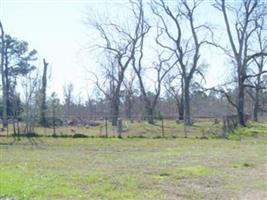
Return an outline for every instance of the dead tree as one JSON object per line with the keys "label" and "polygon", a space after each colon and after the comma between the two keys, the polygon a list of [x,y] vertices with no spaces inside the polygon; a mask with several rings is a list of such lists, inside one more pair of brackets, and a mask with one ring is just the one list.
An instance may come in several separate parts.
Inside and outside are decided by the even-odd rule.
{"label": "dead tree", "polygon": [[[253,106],[253,119],[254,121],[258,121],[258,113],[263,109],[261,105],[262,99],[262,93],[264,89],[267,89],[266,80],[264,80],[264,76],[265,70],[264,72],[264,67],[267,62],[267,57],[263,55],[261,55],[258,57],[253,59],[252,67],[251,72],[252,70],[252,75],[249,75],[248,82],[249,82],[247,91],[250,96],[252,100]],[[267,33],[266,31],[264,31],[266,25],[264,19],[262,19],[260,26],[260,28],[256,31],[255,42],[255,48],[260,52],[267,52],[267,38],[265,34]]]}
{"label": "dead tree", "polygon": [[[104,42],[104,45],[98,45],[98,47],[104,50],[104,55],[109,62],[108,67],[104,68],[109,70],[105,71],[106,78],[110,81],[112,88],[110,91],[113,95],[109,95],[111,103],[112,124],[116,126],[120,111],[120,104],[121,90],[122,88],[126,70],[133,60],[137,45],[143,33],[141,30],[143,26],[142,23],[143,12],[142,7],[142,0],[138,0],[137,2],[130,1],[132,9],[134,24],[129,24],[130,28],[123,27],[118,24],[112,22],[106,23],[95,22],[91,23],[94,27],[100,34]],[[97,84],[98,89],[106,95],[107,93],[105,89],[102,85]],[[111,69],[107,68],[111,66]]]}
{"label": "dead tree", "polygon": [[66,118],[64,119],[67,121],[71,119],[69,117],[74,113],[71,113],[71,107],[73,103],[74,97],[73,98],[73,93],[74,87],[72,83],[67,83],[69,84],[64,85],[63,89],[64,101],[64,114]]}
{"label": "dead tree", "polygon": [[[196,25],[195,20],[196,16],[195,15],[197,9],[202,1],[196,0],[190,1],[184,0],[180,0],[175,10],[170,8],[165,0],[153,0],[152,6],[152,10],[155,15],[160,19],[160,23],[158,26],[158,31],[157,42],[159,45],[175,55],[175,59],[179,64],[183,81],[184,99],[184,122],[187,126],[192,124],[191,116],[190,99],[190,91],[192,80],[197,74],[203,76],[202,71],[201,73],[200,52],[202,47],[206,42],[206,36],[202,37],[210,32],[210,28],[205,24]],[[187,23],[189,27],[189,33],[183,30],[183,23]],[[203,34],[204,29],[208,33]],[[167,38],[168,42],[164,39]]]}
{"label": "dead tree", "polygon": [[135,72],[129,74],[129,78],[126,78],[124,81],[124,86],[125,88],[124,93],[123,95],[125,100],[124,102],[125,106],[125,110],[127,118],[132,122],[132,113],[134,97],[137,92],[137,89],[134,88],[135,78],[136,80]]}
{"label": "dead tree", "polygon": [[40,118],[40,124],[43,126],[47,126],[46,112],[47,108],[46,101],[46,97],[47,81],[47,70],[48,64],[44,58],[43,61],[43,68],[44,66],[43,71],[42,79],[41,94],[41,98],[40,115],[41,115]]}
{"label": "dead tree", "polygon": [[1,74],[2,86],[3,108],[3,112],[2,121],[3,127],[7,127],[7,106],[8,100],[7,95],[8,97],[6,86],[5,69],[4,71],[5,59],[5,35],[2,23],[1,24],[1,20],[0,22],[1,40],[1,61],[0,66]]}
{"label": "dead tree", "polygon": [[34,126],[36,117],[36,106],[35,108],[36,103],[34,102],[37,92],[39,88],[39,76],[37,72],[35,73],[32,72],[34,71],[30,71],[22,80],[22,87],[24,96],[24,100],[23,115],[23,119],[25,123],[24,134],[29,135],[29,136],[33,134],[34,134]]}
{"label": "dead tree", "polygon": [[140,52],[140,56],[134,59],[133,60],[133,67],[137,75],[139,81],[141,94],[145,103],[145,106],[148,123],[153,124],[154,124],[154,114],[155,108],[158,102],[159,97],[160,97],[162,86],[163,81],[166,76],[175,65],[175,64],[170,65],[167,61],[170,61],[172,56],[168,58],[163,58],[163,53],[158,54],[158,61],[154,62],[153,65],[155,66],[151,67],[156,71],[156,80],[154,80],[154,94],[150,95],[149,96],[149,92],[146,88],[144,82],[144,78],[143,74],[145,69],[142,62],[143,54],[143,50],[142,48],[143,44],[141,44]]}
{"label": "dead tree", "polygon": [[[170,96],[175,100],[178,112],[178,120],[180,120],[180,121],[184,120],[184,95],[183,88],[184,90],[183,83],[183,78],[178,75],[168,75],[164,84],[165,89]],[[181,86],[179,88],[178,85],[180,85]],[[180,81],[180,84],[179,83]]]}
{"label": "dead tree", "polygon": [[[266,56],[267,53],[262,51],[256,52],[252,50],[254,45],[252,41],[253,37],[259,28],[259,20],[266,17],[266,6],[264,1],[256,0],[245,0],[237,3],[237,6],[233,6],[229,2],[229,4],[224,0],[216,0],[215,8],[216,8],[222,13],[225,24],[226,30],[226,34],[229,40],[230,48],[224,47],[218,44],[214,44],[224,51],[230,58],[233,64],[236,74],[237,85],[238,91],[236,103],[235,103],[238,115],[239,124],[243,126],[245,125],[244,113],[245,97],[245,89],[247,86],[246,82],[250,75],[248,75],[248,67],[253,60],[261,56]],[[232,13],[234,17],[229,18],[229,13]]]}

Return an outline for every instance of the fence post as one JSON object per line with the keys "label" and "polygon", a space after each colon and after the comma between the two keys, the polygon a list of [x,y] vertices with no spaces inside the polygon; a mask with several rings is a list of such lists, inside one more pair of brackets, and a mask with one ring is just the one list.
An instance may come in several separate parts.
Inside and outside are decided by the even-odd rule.
{"label": "fence post", "polygon": [[109,118],[105,117],[105,128],[106,134],[106,138],[108,138],[108,119]]}
{"label": "fence post", "polygon": [[118,118],[117,125],[117,130],[119,139],[120,138],[122,138],[121,133],[122,135],[122,119]]}

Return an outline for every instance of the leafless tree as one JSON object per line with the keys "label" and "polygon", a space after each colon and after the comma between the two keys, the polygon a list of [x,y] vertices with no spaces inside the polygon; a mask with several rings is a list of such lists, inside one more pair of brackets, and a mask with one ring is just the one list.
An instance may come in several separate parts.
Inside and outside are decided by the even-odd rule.
{"label": "leafless tree", "polygon": [[[170,62],[172,55],[167,58],[163,58],[163,52],[158,54],[158,61],[154,61],[152,65],[153,65],[152,69],[156,72],[156,80],[154,80],[154,93],[150,94],[152,93],[146,89],[144,81],[144,76],[143,76],[145,69],[144,65],[142,61],[143,57],[143,47],[142,49],[143,44],[141,44],[140,47],[139,52],[139,56],[136,56],[133,60],[133,67],[137,75],[139,82],[140,86],[140,90],[145,104],[146,113],[148,121],[150,124],[154,124],[154,111],[161,93],[162,85],[162,84],[164,80],[167,75],[175,65],[176,64],[169,64],[169,60]],[[142,38],[142,43],[144,39],[145,38]]]}
{"label": "leafless tree", "polygon": [[[157,42],[160,46],[166,49],[175,55],[175,59],[179,64],[183,81],[184,93],[184,121],[187,126],[192,124],[190,109],[190,90],[192,79],[198,74],[202,76],[203,75],[200,69],[201,67],[200,54],[201,49],[206,43],[206,37],[210,32],[210,28],[204,23],[197,26],[196,19],[196,11],[203,0],[192,0],[194,1],[180,0],[178,1],[178,5],[173,9],[169,6],[165,0],[153,0],[152,5],[152,10],[155,15],[159,18]],[[189,27],[189,31],[185,31],[184,23]]]}
{"label": "leafless tree", "polygon": [[40,115],[41,115],[40,118],[40,124],[43,126],[47,126],[46,115],[47,106],[46,103],[46,98],[47,82],[47,70],[48,64],[44,58],[43,61],[43,73],[42,77],[41,94],[41,98]]}
{"label": "leafless tree", "polygon": [[70,112],[71,110],[71,106],[73,102],[73,91],[74,87],[72,83],[67,83],[69,84],[64,85],[63,89],[64,101],[65,108],[64,113],[67,117],[68,116],[72,113]]}
{"label": "leafless tree", "polygon": [[129,74],[129,77],[126,77],[125,81],[124,79],[124,89],[125,87],[123,94],[125,101],[124,99],[125,109],[126,115],[129,120],[132,121],[132,113],[134,97],[137,93],[138,91],[135,87],[134,85],[136,77],[135,74],[135,72],[133,72]]}
{"label": "leafless tree", "polygon": [[98,90],[103,94],[108,101],[110,106],[110,116],[112,120],[112,125],[115,126],[117,125],[117,121],[119,116],[119,110],[121,98],[121,90],[123,83],[125,70],[122,75],[121,72],[121,66],[120,66],[111,60],[113,58],[109,58],[107,59],[109,63],[110,64],[102,65],[102,68],[104,72],[103,76],[104,78],[103,80],[98,77],[95,73],[91,73],[94,75],[95,79],[95,85]]}
{"label": "leafless tree", "polygon": [[[184,121],[184,107],[183,109],[184,103],[184,95],[183,88],[184,90],[183,84],[183,80],[181,76],[182,75],[176,74],[175,75],[171,74],[173,75],[168,75],[165,82],[164,81],[164,86],[167,93],[175,100],[178,112],[178,119],[182,121],[183,119]],[[180,84],[180,88],[179,86]]]}
{"label": "leafless tree", "polygon": [[25,104],[23,109],[24,111],[23,116],[22,116],[25,123],[24,133],[28,135],[34,134],[34,123],[38,116],[36,111],[37,109],[35,100],[36,100],[37,91],[39,90],[40,86],[40,79],[38,73],[39,72],[35,72],[31,71],[21,80],[23,89],[24,99]]}
{"label": "leafless tree", "polygon": [[[135,53],[138,41],[143,33],[141,30],[143,26],[142,23],[143,17],[142,0],[136,1],[130,1],[132,7],[133,19],[134,23],[128,25],[130,29],[112,22],[106,23],[100,23],[95,21],[92,23],[95,29],[99,32],[101,36],[104,41],[104,45],[98,45],[104,52],[109,64],[105,67],[106,71],[106,77],[110,82],[110,88],[109,92],[112,92],[112,95],[108,95],[111,102],[112,116],[112,123],[115,127],[119,114],[121,90],[125,76],[126,70],[131,63]],[[95,81],[97,82],[97,86],[107,97],[107,93],[103,86],[104,85],[99,85],[99,81]]]}
{"label": "leafless tree", "polygon": [[243,126],[245,125],[244,113],[245,97],[245,89],[248,85],[247,86],[247,81],[250,76],[248,73],[248,68],[251,63],[258,57],[267,55],[266,50],[257,52],[253,51],[254,47],[252,40],[257,31],[260,27],[259,24],[259,20],[266,17],[266,2],[259,0],[250,0],[238,1],[233,4],[224,0],[216,0],[215,7],[222,13],[225,24],[227,37],[229,42],[230,48],[229,48],[216,44],[216,46],[223,50],[230,58],[233,64],[236,74],[236,79],[238,91],[236,103],[232,100],[231,100],[237,111],[239,120],[239,124]]}
{"label": "leafless tree", "polygon": [[[258,113],[263,110],[262,106],[261,106],[263,90],[267,88],[266,75],[264,75],[264,67],[267,62],[267,57],[262,54],[258,57],[253,59],[252,67],[253,68],[249,70],[253,73],[249,76],[248,81],[250,85],[248,86],[251,87],[247,89],[248,93],[252,99],[253,105],[253,119],[254,121],[258,121]],[[255,43],[255,50],[261,52],[267,52],[267,46],[266,27],[265,20],[263,17],[261,21],[260,28],[256,30]]]}

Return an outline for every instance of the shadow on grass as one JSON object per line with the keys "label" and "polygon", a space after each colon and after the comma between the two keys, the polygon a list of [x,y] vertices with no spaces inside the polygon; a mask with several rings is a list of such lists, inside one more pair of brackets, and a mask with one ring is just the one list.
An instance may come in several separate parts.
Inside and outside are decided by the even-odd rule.
{"label": "shadow on grass", "polygon": [[0,136],[0,137],[5,138],[12,138],[13,140],[9,142],[0,142],[0,146],[10,146],[15,145],[20,143],[18,142],[20,142],[22,138],[27,139],[28,142],[33,146],[39,146],[37,145],[42,144],[45,142],[42,139],[42,137],[38,135],[34,134],[31,134],[27,135],[16,135],[4,136]]}

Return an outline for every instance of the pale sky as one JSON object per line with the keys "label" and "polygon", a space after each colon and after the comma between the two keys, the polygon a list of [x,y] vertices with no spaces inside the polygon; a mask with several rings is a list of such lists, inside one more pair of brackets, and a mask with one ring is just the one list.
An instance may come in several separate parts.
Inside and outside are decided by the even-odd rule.
{"label": "pale sky", "polygon": [[[85,25],[84,21],[86,17],[92,10],[100,13],[108,11],[116,14],[118,10],[127,0],[46,0],[0,0],[0,18],[3,24],[6,33],[28,42],[30,46],[38,51],[39,60],[39,66],[42,67],[42,58],[45,58],[50,64],[50,68],[52,71],[51,83],[49,85],[49,92],[56,91],[59,96],[62,97],[64,84],[70,82],[74,84],[75,94],[86,98],[86,95],[91,93],[93,86],[88,80],[88,70],[96,69],[97,65],[94,60],[94,56],[88,49],[93,41],[97,40],[93,31]],[[208,85],[216,85],[225,73],[223,68],[224,62],[221,55],[208,47],[202,55],[206,56],[210,65],[207,75]],[[214,17],[212,13],[204,11],[206,16],[217,20],[218,16]]]}

